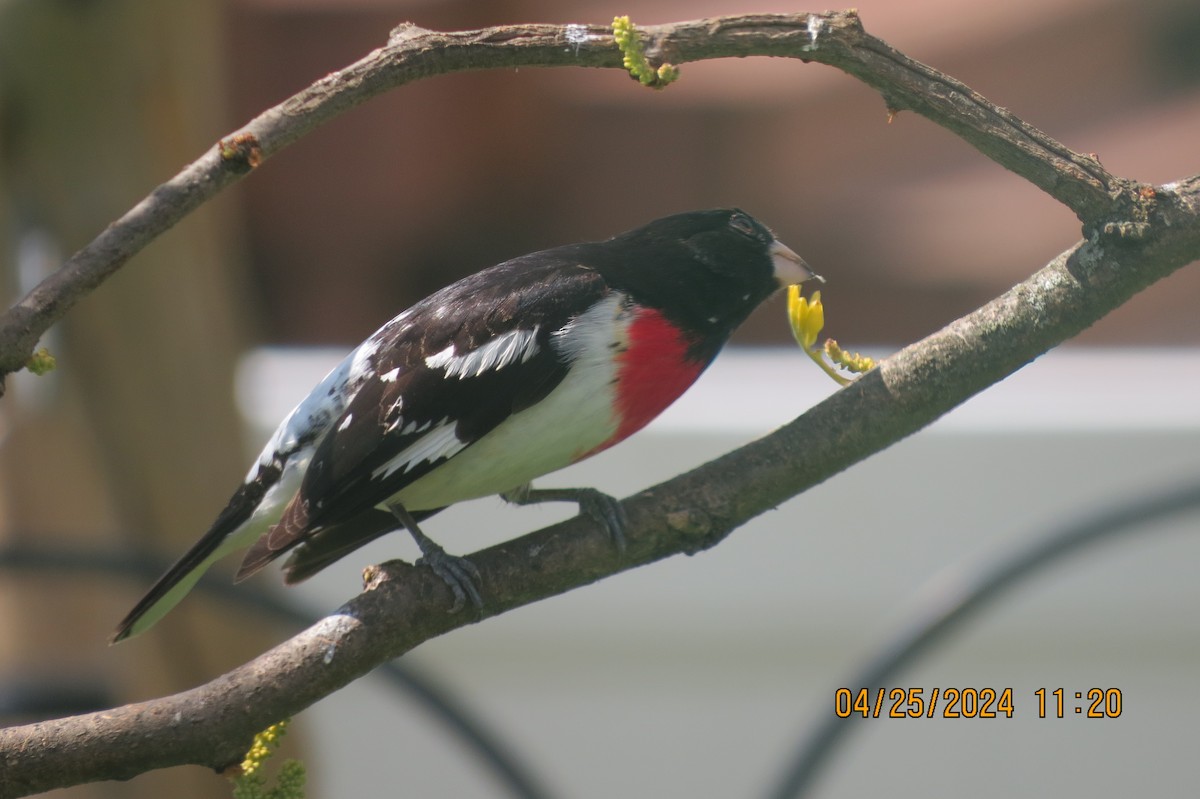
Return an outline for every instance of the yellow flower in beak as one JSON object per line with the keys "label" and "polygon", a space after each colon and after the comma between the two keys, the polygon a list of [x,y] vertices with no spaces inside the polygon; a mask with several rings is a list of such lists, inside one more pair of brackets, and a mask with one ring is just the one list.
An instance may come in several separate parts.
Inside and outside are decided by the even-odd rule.
{"label": "yellow flower in beak", "polygon": [[819,290],[814,292],[811,299],[806,299],[801,293],[799,285],[790,285],[788,289],[788,313],[791,326],[795,339],[805,351],[809,351],[815,344],[819,333],[824,327],[824,314]]}
{"label": "yellow flower in beak", "polygon": [[[874,359],[854,353],[845,352],[832,340],[827,340],[823,348],[815,347],[817,337],[824,326],[824,311],[819,290],[815,291],[809,299],[801,294],[799,285],[790,285],[788,289],[788,299],[787,306],[789,322],[796,341],[810,358],[835,381],[844,386],[854,381],[836,372],[835,365],[851,373],[863,373],[875,367]],[[822,355],[828,356],[834,364],[827,363]]]}

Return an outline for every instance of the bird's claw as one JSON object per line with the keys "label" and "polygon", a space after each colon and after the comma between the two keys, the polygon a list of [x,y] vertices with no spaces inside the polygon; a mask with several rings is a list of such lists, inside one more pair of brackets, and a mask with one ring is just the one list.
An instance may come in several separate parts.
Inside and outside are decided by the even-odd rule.
{"label": "bird's claw", "polygon": [[619,553],[624,553],[626,546],[624,531],[628,525],[628,518],[619,500],[612,496],[592,488],[580,488],[576,498],[581,514],[588,516],[606,528]]}
{"label": "bird's claw", "polygon": [[440,548],[425,552],[416,562],[417,566],[428,566],[447,586],[453,594],[454,601],[448,612],[454,614],[462,610],[468,599],[477,610],[482,609],[483,602],[479,587],[481,576],[476,566],[468,558],[450,555]]}
{"label": "bird's claw", "polygon": [[554,501],[569,501],[577,504],[581,515],[586,515],[604,527],[608,532],[619,553],[623,553],[627,547],[624,532],[628,524],[628,518],[619,500],[594,488],[561,488],[535,489],[529,483],[499,494],[504,500],[519,505],[526,505]]}

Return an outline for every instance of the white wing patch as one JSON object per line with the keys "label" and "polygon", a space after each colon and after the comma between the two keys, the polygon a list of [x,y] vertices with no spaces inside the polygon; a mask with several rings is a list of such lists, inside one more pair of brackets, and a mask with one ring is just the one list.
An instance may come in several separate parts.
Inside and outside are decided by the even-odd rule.
{"label": "white wing patch", "polygon": [[536,338],[539,329],[535,326],[532,330],[517,329],[501,335],[472,351],[459,355],[454,344],[425,359],[425,365],[431,369],[444,368],[446,378],[456,377],[460,379],[479,376],[490,370],[499,370],[511,364],[526,362],[540,350]]}
{"label": "white wing patch", "polygon": [[417,465],[424,461],[434,462],[450,458],[462,450],[468,444],[456,436],[456,422],[444,418],[440,422],[420,438],[372,473],[372,479],[384,479],[398,471],[408,472]]}
{"label": "white wing patch", "polygon": [[403,428],[399,430],[399,435],[408,435],[423,432],[431,427],[433,423],[428,421],[418,425],[416,421],[409,421]]}

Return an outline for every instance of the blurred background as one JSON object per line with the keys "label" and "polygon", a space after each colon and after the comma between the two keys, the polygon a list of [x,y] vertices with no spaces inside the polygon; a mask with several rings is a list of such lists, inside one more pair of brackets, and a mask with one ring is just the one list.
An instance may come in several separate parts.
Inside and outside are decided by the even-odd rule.
{"label": "blurred background", "polygon": [[[113,650],[104,646],[111,628],[150,582],[33,566],[11,554],[36,550],[176,556],[208,526],[274,424],[342,352],[413,301],[460,276],[522,252],[615,233],[676,211],[736,204],[761,218],[826,277],[827,332],[848,346],[886,353],[937,329],[1025,277],[1078,240],[1080,226],[1068,211],[930,122],[905,112],[889,123],[882,98],[837,70],[790,60],[746,59],[684,65],[679,83],[651,93],[617,70],[530,69],[435,77],[375,99],[292,146],[147,248],[47,337],[60,369],[43,379],[15,376],[0,408],[0,626],[0,710],[7,722],[152,697],[201,683],[282,639],[289,631],[224,603],[192,598],[150,634]],[[921,434],[763,517],[705,556],[656,565],[433,642],[407,657],[469,705],[560,795],[758,795],[774,783],[804,729],[831,714],[833,691],[902,621],[928,582],[963,559],[990,558],[1088,514],[1200,475],[1199,272],[1188,266],[1145,292],[1074,341]],[[607,22],[620,13],[643,25],[721,14],[799,10],[773,2],[645,2],[621,8],[594,2],[303,0],[138,3],[133,0],[0,0],[0,261],[5,296],[12,302],[111,221],[245,120],[380,45],[401,20],[443,30],[516,22]],[[899,687],[1014,687],[1020,700],[1013,720],[872,721],[829,763],[817,796],[951,792],[1123,796],[1137,789],[1184,793],[1197,700],[1188,692],[1200,656],[1195,515],[1046,572],[950,646],[901,676]],[[1187,0],[1017,0],[1007,3],[858,0],[867,32],[950,74],[1118,175],[1158,183],[1200,173],[1200,6]],[[777,301],[765,305],[697,389],[640,438],[551,481],[629,493],[771,430],[831,390],[796,357]],[[293,739],[312,767],[315,797],[376,793],[401,780],[413,795],[493,796],[501,790],[432,718],[369,679],[303,714]],[[431,535],[459,554],[557,519],[549,509],[509,510],[488,499],[431,521]],[[363,564],[411,552],[407,541],[387,540],[286,596],[324,614],[354,593]],[[1117,719],[1036,718],[1033,689],[1123,688],[1125,712]],[[63,796],[224,796],[228,787],[200,769],[177,769]],[[272,572],[257,587],[279,589]]]}

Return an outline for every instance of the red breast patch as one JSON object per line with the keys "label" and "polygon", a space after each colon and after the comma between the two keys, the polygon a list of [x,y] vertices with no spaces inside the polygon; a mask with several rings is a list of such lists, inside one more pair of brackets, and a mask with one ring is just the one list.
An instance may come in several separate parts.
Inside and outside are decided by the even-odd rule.
{"label": "red breast patch", "polygon": [[628,348],[617,357],[618,363],[614,402],[619,421],[616,433],[608,440],[584,456],[589,456],[618,443],[643,427],[675,401],[702,374],[705,364],[688,357],[689,342],[680,330],[655,309],[638,308],[628,330]]}

